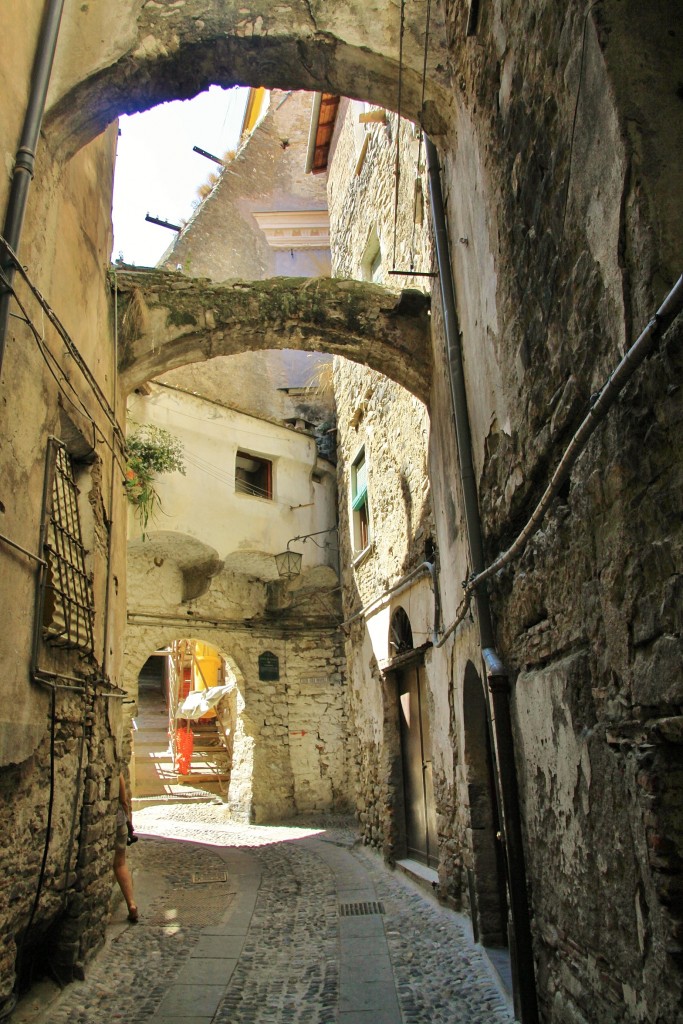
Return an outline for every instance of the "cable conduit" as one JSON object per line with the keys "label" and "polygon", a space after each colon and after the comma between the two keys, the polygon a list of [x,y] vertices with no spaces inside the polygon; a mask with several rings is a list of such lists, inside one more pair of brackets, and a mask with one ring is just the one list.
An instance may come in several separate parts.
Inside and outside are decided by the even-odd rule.
{"label": "cable conduit", "polygon": [[471,576],[464,590],[463,599],[455,620],[443,634],[437,645],[441,647],[465,618],[473,595],[478,587],[521,554],[527,543],[538,530],[552,502],[569,476],[574,466],[583,453],[588,441],[617,399],[621,392],[656,344],[683,308],[683,274],[678,280],[644,330],[612,372],[603,386],[593,397],[589,411],[568,445],[544,493],[527,523],[512,544],[482,571]]}

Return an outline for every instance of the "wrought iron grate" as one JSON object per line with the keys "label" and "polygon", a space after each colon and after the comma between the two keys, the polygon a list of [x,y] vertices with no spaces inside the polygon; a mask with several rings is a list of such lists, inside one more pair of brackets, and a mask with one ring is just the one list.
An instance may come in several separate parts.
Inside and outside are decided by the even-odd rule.
{"label": "wrought iron grate", "polygon": [[60,443],[53,446],[54,461],[52,486],[44,548],[48,566],[44,581],[43,612],[43,637],[50,645],[79,650],[85,654],[93,654],[93,624],[94,614],[92,585],[85,566],[85,550],[82,540],[78,501],[78,490],[74,477],[71,459]]}
{"label": "wrought iron grate", "polygon": [[226,883],[228,880],[227,872],[214,870],[201,870],[193,872],[192,883],[195,884],[220,883]]}
{"label": "wrought iron grate", "polygon": [[341,904],[339,908],[340,916],[357,916],[379,914],[383,915],[385,912],[383,903],[375,901],[364,901],[351,903]]}

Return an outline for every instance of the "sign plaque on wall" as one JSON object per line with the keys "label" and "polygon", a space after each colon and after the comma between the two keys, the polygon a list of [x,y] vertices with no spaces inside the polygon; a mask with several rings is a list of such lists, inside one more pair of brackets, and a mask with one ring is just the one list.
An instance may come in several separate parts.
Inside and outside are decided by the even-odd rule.
{"label": "sign plaque on wall", "polygon": [[279,668],[279,660],[277,656],[269,651],[265,651],[258,657],[259,680],[264,681],[276,681],[280,679]]}

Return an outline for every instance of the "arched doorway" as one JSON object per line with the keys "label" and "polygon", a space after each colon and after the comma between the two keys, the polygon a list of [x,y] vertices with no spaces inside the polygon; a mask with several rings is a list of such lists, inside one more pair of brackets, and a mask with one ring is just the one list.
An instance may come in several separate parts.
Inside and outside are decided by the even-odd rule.
{"label": "arched doorway", "polygon": [[432,769],[431,735],[422,651],[413,651],[412,631],[409,619],[403,608],[398,608],[391,620],[391,643],[395,658],[401,661],[395,672],[398,700],[399,726],[405,814],[405,843],[407,856],[433,869],[438,867],[438,841]]}
{"label": "arched doorway", "polygon": [[463,718],[465,733],[464,753],[467,770],[467,787],[469,802],[472,864],[468,866],[468,874],[472,922],[475,939],[488,946],[507,946],[507,905],[502,843],[499,839],[499,823],[495,794],[494,771],[485,698],[481,680],[473,663],[468,661],[465,671],[463,690]]}
{"label": "arched doorway", "polygon": [[138,676],[138,710],[133,746],[135,797],[141,799],[167,795],[196,795],[197,790],[227,799],[231,774],[236,714],[236,688],[234,675],[218,650],[208,643],[189,638],[174,641],[148,657]]}

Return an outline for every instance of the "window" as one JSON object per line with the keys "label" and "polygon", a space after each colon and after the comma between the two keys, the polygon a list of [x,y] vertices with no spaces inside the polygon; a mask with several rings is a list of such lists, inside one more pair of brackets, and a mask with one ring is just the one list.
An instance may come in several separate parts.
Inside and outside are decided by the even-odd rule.
{"label": "window", "polygon": [[369,545],[370,540],[367,477],[367,469],[365,455],[365,449],[363,448],[352,464],[351,475],[352,532],[354,555],[363,552]]}
{"label": "window", "polygon": [[382,279],[381,265],[382,261],[380,248],[378,249],[370,264],[371,279],[373,283],[381,283]]}
{"label": "window", "polygon": [[380,243],[376,228],[374,226],[370,233],[361,262],[361,275],[363,280],[381,284],[383,279],[382,266],[382,255]]}
{"label": "window", "polygon": [[236,456],[235,475],[235,488],[236,492],[272,500],[272,463],[267,460],[246,452],[238,451]]}
{"label": "window", "polygon": [[42,637],[49,644],[91,655],[94,649],[93,634],[94,609],[92,583],[86,568],[86,552],[82,539],[77,487],[74,472],[74,463],[62,443],[51,437],[48,450],[47,469],[51,482],[46,491],[47,503],[43,510],[44,554],[46,565],[41,577],[40,594]]}

